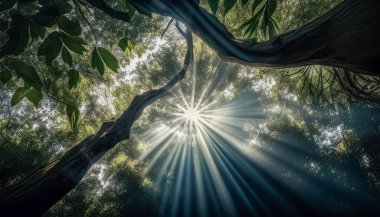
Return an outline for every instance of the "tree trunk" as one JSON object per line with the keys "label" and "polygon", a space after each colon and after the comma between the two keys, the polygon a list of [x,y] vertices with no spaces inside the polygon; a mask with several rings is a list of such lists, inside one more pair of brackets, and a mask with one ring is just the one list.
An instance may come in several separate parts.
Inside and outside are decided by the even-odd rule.
{"label": "tree trunk", "polygon": [[115,121],[105,122],[96,135],[91,135],[65,153],[57,157],[24,177],[18,182],[8,187],[0,192],[0,216],[4,217],[13,216],[40,216],[72,189],[79,183],[87,172],[106,152],[112,148],[119,142],[128,139],[130,135],[130,130],[134,122],[138,120],[145,108],[159,99],[169,94],[170,89],[177,83],[183,79],[187,71],[192,60],[193,47],[192,46],[192,39],[190,31],[184,32],[178,27],[179,32],[186,38],[188,48],[182,70],[171,80],[164,86],[159,89],[148,91],[140,95],[136,96],[129,106],[119,118]]}
{"label": "tree trunk", "polygon": [[141,12],[146,14],[155,13],[171,17],[184,23],[197,35],[221,56],[225,60],[253,66],[288,67],[310,65],[320,65],[344,68],[357,73],[379,76],[380,54],[380,18],[379,14],[380,8],[380,0],[345,0],[327,13],[315,20],[295,30],[258,44],[253,40],[243,40],[235,39],[227,29],[216,17],[197,5],[196,1],[182,0],[130,0],[129,2]]}
{"label": "tree trunk", "polygon": [[95,135],[91,135],[65,153],[57,157],[41,167],[22,178],[20,181],[10,186],[0,193],[0,216],[40,216],[72,189],[77,185],[91,167],[95,163],[109,150],[117,144],[118,142],[129,138],[130,129],[134,121],[137,120],[146,106],[161,97],[164,92],[156,91],[150,91],[135,98],[129,107],[118,120],[104,123],[99,132]]}

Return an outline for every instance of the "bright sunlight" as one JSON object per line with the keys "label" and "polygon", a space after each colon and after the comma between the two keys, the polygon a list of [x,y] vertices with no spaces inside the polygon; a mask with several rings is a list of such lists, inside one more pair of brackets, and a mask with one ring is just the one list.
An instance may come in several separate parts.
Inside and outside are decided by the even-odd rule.
{"label": "bright sunlight", "polygon": [[183,111],[183,117],[186,118],[187,121],[196,122],[201,118],[201,117],[198,110],[196,108],[190,107]]}

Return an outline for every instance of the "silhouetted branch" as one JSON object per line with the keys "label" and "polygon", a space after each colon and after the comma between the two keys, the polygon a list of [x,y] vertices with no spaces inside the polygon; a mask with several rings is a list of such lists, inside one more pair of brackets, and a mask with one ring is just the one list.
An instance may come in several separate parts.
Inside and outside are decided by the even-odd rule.
{"label": "silhouetted branch", "polygon": [[[110,7],[102,0],[85,0],[88,4],[102,11],[111,17],[115,19],[121,20],[127,22],[128,22],[132,19],[131,18],[130,14],[124,12],[118,11]],[[79,3],[83,5],[85,4],[84,2],[80,0]]]}
{"label": "silhouetted branch", "polygon": [[185,38],[188,46],[186,55],[183,66],[179,73],[175,76],[167,83],[159,89],[151,90],[135,97],[129,106],[117,120],[113,120],[104,123],[100,129],[95,135],[91,135],[75,146],[27,175],[15,183],[7,187],[0,192],[0,216],[40,216],[72,189],[80,182],[90,168],[109,150],[115,146],[118,142],[129,139],[131,128],[134,122],[138,120],[145,108],[168,94],[172,87],[184,78],[192,61],[193,48],[191,31],[187,30],[186,33],[180,32]]}

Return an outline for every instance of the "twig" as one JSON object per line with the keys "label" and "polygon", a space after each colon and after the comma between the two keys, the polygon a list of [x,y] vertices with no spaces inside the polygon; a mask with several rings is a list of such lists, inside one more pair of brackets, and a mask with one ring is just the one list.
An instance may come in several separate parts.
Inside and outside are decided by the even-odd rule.
{"label": "twig", "polygon": [[162,39],[164,35],[171,25],[173,23],[174,19],[173,17],[168,23],[165,29],[164,30],[161,35],[161,39]]}

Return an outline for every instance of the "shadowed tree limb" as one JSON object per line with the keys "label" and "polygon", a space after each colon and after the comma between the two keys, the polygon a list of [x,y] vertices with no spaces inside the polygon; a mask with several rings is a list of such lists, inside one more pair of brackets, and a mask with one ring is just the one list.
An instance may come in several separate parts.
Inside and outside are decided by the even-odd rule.
{"label": "shadowed tree limb", "polygon": [[380,58],[380,18],[377,14],[380,10],[380,1],[374,0],[346,0],[341,3],[319,18],[293,31],[275,37],[267,41],[258,43],[254,40],[237,40],[218,19],[193,1],[183,0],[130,0],[129,2],[139,11],[144,14],[156,13],[165,16],[169,16],[187,25],[190,29],[219,54],[222,59],[232,62],[254,66],[287,67],[310,65],[320,65],[336,67],[347,69],[356,73],[379,76]]}
{"label": "shadowed tree limb", "polygon": [[[154,13],[171,17],[182,22],[212,48],[224,60],[251,66],[288,67],[318,65],[331,67],[335,70],[332,79],[340,84],[345,92],[359,100],[372,104],[379,105],[379,96],[376,91],[363,90],[361,86],[354,85],[349,76],[342,76],[342,71],[355,75],[370,75],[376,80],[380,75],[380,17],[378,13],[380,9],[380,0],[345,0],[322,16],[307,24],[293,31],[275,37],[267,41],[258,43],[253,39],[244,40],[236,39],[217,18],[198,5],[197,1],[183,0],[128,0],[140,13],[147,15]],[[96,7],[93,2],[104,0],[85,0],[90,4]],[[113,13],[106,13],[116,19],[120,19]],[[305,71],[306,77],[309,72]]]}
{"label": "shadowed tree limb", "polygon": [[[324,15],[298,29],[273,38],[267,41],[258,43],[254,40],[237,40],[216,17],[197,5],[194,1],[182,0],[130,0],[131,4],[135,6],[140,12],[147,15],[154,13],[171,17],[184,23],[197,35],[219,54],[221,58],[228,61],[253,66],[288,67],[315,65],[335,67],[334,78],[348,94],[362,101],[377,105],[380,103],[378,94],[362,90],[358,85],[354,85],[350,76],[342,76],[341,70],[351,74],[363,74],[373,76],[380,76],[380,32],[380,18],[377,13],[380,9],[380,1],[374,0],[345,0]],[[119,19],[111,14],[112,18]],[[92,0],[86,0],[91,4]]]}
{"label": "shadowed tree limb", "polygon": [[163,32],[161,34],[161,40],[173,22],[175,20],[173,18],[171,19],[170,20],[167,25]]}
{"label": "shadowed tree limb", "polygon": [[[131,15],[128,13],[127,13],[120,11],[115,10],[107,5],[103,0],[86,0],[87,3],[92,6],[102,11],[111,17],[115,19],[121,20],[127,22],[129,22],[131,19]],[[79,3],[83,5],[87,4],[84,1],[80,0],[78,0]]]}
{"label": "shadowed tree limb", "polygon": [[144,109],[161,98],[168,95],[171,88],[185,77],[192,60],[193,50],[193,45],[191,32],[188,29],[185,34],[180,28],[179,31],[185,38],[187,43],[187,51],[181,71],[164,86],[158,89],[150,90],[142,94],[135,97],[129,106],[117,120],[113,120],[104,123],[98,132],[94,135],[90,135],[77,145],[35,170],[28,174],[19,181],[11,185],[0,192],[0,216],[40,216],[72,189],[80,182],[87,172],[106,152],[112,148],[119,142],[130,138],[130,131],[133,124],[142,114]]}

